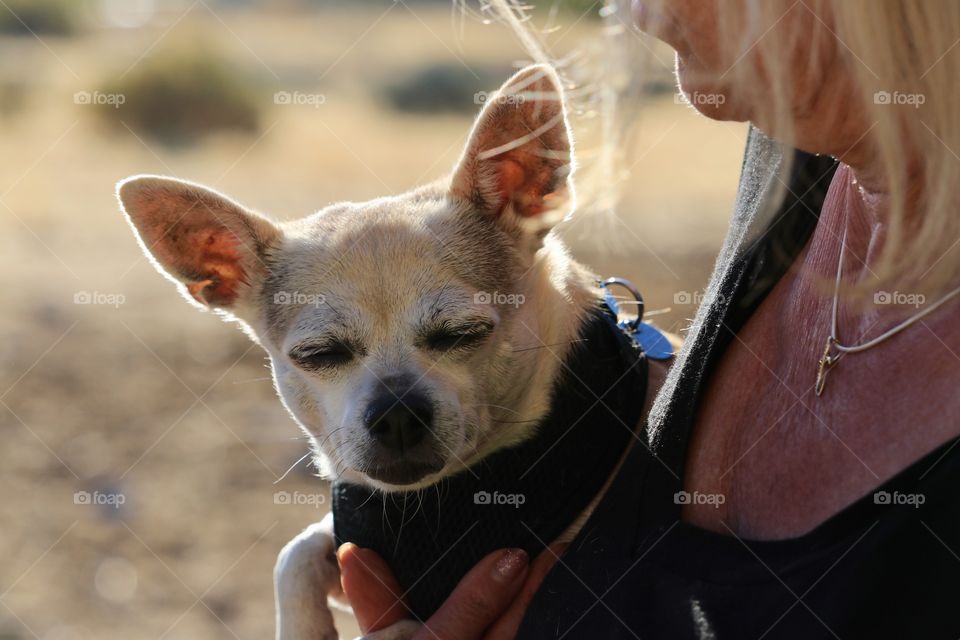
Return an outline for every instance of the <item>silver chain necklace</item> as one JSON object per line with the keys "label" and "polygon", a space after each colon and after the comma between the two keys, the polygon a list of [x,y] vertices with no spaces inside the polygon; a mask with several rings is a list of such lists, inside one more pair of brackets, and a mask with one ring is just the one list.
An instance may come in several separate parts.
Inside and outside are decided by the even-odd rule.
{"label": "silver chain necklace", "polygon": [[817,396],[822,395],[828,373],[844,354],[862,352],[877,345],[902,331],[917,321],[929,314],[960,293],[960,287],[951,291],[934,303],[898,324],[875,338],[857,345],[847,346],[840,343],[837,336],[838,332],[838,302],[846,244],[847,232],[845,227],[842,239],[838,262],[832,308],[832,319],[831,330],[826,342],[823,353],[818,363],[815,391]]}

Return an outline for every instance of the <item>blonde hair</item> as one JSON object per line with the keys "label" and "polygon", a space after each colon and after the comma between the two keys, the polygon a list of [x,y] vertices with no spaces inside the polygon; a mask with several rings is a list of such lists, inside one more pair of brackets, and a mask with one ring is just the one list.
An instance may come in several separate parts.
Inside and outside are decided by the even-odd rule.
{"label": "blonde hair", "polygon": [[[859,59],[852,66],[863,101],[868,105],[870,122],[877,123],[870,135],[887,177],[891,198],[888,237],[875,270],[882,283],[906,282],[922,290],[941,293],[955,285],[960,260],[960,176],[960,52],[956,46],[960,36],[960,4],[952,0],[846,0],[830,2],[819,0],[834,12],[838,36]],[[909,191],[910,158],[916,158],[920,173],[919,195]],[[924,102],[919,108],[910,103],[894,104],[876,98],[893,96],[895,92]],[[904,149],[904,140],[910,141],[911,149]]]}
{"label": "blonde hair", "polygon": [[[819,57],[822,47],[806,32],[790,33],[791,43],[780,36],[764,37],[790,11],[809,11],[808,20],[819,22],[815,34],[833,38],[836,50],[848,66],[868,120],[870,149],[878,157],[889,194],[888,229],[883,247],[871,269],[877,278],[863,283],[861,295],[887,287],[906,286],[934,294],[956,287],[960,260],[960,134],[960,2],[953,0],[810,0],[779,3],[766,0],[742,0],[743,14],[720,17],[720,36],[735,59],[758,54],[765,65],[767,125],[778,139],[791,140],[791,110],[795,68],[805,68],[807,81],[815,82],[829,71]],[[606,16],[614,42],[606,44],[611,59],[593,68],[599,78],[591,94],[597,106],[605,151],[581,170],[594,186],[580,189],[581,203],[601,194],[614,194],[621,177],[623,143],[640,101],[635,89],[638,83],[624,80],[637,74],[636,64],[643,63],[643,50],[633,46],[638,35],[626,33],[630,19],[627,1],[607,5]],[[529,22],[531,8],[516,0],[482,0],[480,7],[510,25],[536,62],[551,62],[551,56]],[[746,87],[756,82],[754,65],[733,65],[729,70],[731,86]],[[754,75],[737,83],[736,74]],[[797,52],[807,57],[797,65]],[[845,117],[840,108],[835,117]]]}

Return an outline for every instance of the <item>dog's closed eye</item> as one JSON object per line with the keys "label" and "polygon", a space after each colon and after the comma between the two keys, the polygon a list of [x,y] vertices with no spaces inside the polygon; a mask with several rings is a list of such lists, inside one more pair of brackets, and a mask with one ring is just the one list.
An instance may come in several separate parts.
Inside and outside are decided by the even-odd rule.
{"label": "dog's closed eye", "polygon": [[437,351],[445,351],[464,350],[476,347],[493,332],[494,325],[487,321],[465,324],[442,323],[423,332],[423,345],[427,348]]}
{"label": "dog's closed eye", "polygon": [[295,362],[304,369],[313,370],[322,370],[331,369],[351,361],[354,357],[356,349],[347,343],[338,341],[299,345],[291,349],[288,355]]}

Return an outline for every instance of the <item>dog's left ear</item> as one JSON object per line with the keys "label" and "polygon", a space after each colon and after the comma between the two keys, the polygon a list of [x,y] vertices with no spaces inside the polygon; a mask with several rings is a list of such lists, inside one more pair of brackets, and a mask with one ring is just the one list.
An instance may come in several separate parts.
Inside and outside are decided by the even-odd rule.
{"label": "dog's left ear", "polygon": [[282,232],[277,224],[210,189],[181,180],[160,176],[135,176],[121,182],[117,189],[118,198],[143,248],[160,271],[174,281],[189,300],[202,308],[216,309],[248,321],[255,316],[259,290],[268,275],[269,253],[281,242]]}
{"label": "dog's left ear", "polygon": [[573,207],[572,171],[573,159],[571,136],[567,124],[560,81],[553,69],[546,65],[533,65],[525,68],[513,76],[494,94],[489,96],[475,124],[464,152],[453,175],[450,191],[452,198],[464,201],[497,219],[510,218],[542,230],[550,227]]}

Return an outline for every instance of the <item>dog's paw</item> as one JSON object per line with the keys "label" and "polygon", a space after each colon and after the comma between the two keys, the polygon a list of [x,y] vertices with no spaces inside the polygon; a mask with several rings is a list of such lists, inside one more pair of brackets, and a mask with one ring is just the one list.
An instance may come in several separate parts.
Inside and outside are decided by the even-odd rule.
{"label": "dog's paw", "polygon": [[384,629],[368,634],[356,639],[357,640],[409,640],[424,626],[420,623],[412,620],[403,620],[392,625]]}
{"label": "dog's paw", "polygon": [[324,520],[309,527],[287,544],[279,554],[274,573],[277,616],[277,640],[334,640],[338,637],[327,601],[328,595],[339,591],[339,569],[336,558],[336,543],[332,527],[332,515],[328,515]]}

